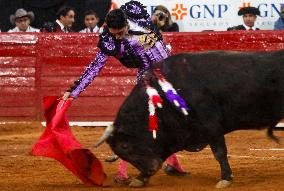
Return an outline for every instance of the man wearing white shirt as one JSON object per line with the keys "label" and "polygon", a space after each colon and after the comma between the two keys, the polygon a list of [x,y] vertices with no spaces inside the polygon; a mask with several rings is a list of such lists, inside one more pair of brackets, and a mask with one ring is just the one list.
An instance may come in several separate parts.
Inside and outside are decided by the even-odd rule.
{"label": "man wearing white shirt", "polygon": [[11,29],[7,32],[39,32],[39,29],[34,28],[30,26],[31,22],[33,21],[35,17],[33,12],[28,12],[25,10],[21,8],[17,10],[16,10],[15,14],[10,16],[10,21],[12,25],[16,25],[16,27],[12,29]]}
{"label": "man wearing white shirt", "polygon": [[99,19],[95,11],[91,10],[89,10],[84,13],[84,23],[86,27],[85,29],[84,27],[84,29],[79,32],[81,33],[101,33],[103,29],[97,26],[97,25],[99,21]]}
{"label": "man wearing white shirt", "polygon": [[240,9],[238,13],[238,15],[243,17],[243,20],[244,24],[242,25],[235,26],[227,29],[228,31],[235,30],[260,30],[260,29],[255,27],[255,23],[257,18],[257,15],[260,15],[260,12],[258,8],[252,7],[245,7],[241,9]]}

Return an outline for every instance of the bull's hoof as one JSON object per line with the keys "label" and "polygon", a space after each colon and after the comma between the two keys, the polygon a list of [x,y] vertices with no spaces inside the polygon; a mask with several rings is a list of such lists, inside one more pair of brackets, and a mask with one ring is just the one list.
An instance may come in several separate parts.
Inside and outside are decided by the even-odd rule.
{"label": "bull's hoof", "polygon": [[216,184],[216,188],[218,189],[221,188],[225,188],[229,187],[232,183],[232,181],[225,180],[221,180]]}
{"label": "bull's hoof", "polygon": [[114,162],[120,158],[116,155],[110,155],[112,156],[108,156],[105,160],[105,162],[110,162],[108,163]]}
{"label": "bull's hoof", "polygon": [[146,183],[143,181],[136,178],[135,178],[130,182],[129,187],[132,187],[137,188],[145,186]]}

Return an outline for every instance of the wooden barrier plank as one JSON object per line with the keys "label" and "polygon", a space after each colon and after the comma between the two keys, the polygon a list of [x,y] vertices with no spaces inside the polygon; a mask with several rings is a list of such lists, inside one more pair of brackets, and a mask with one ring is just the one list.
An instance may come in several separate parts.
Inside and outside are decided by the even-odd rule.
{"label": "wooden barrier plank", "polygon": [[38,42],[41,47],[45,47],[47,48],[51,46],[56,46],[60,45],[71,46],[77,45],[84,46],[92,46],[96,47],[97,46],[99,34],[95,33],[91,34],[80,33],[43,33],[45,34],[41,34],[41,38],[39,38]]}
{"label": "wooden barrier plank", "polygon": [[[133,87],[133,85],[117,86],[107,85],[109,86],[91,85],[87,88],[87,90],[80,94],[80,98],[83,97],[93,97],[95,100],[97,96],[98,97],[102,97],[106,96],[109,97],[124,96],[128,96],[131,91]],[[69,87],[67,84],[66,86],[58,87],[42,87],[42,91],[41,92],[43,96],[61,96]]]}
{"label": "wooden barrier plank", "polygon": [[[99,84],[99,85],[103,86],[110,85],[110,84],[114,86],[133,85],[136,83],[136,77],[134,76],[115,76],[117,77],[111,76],[104,76],[106,77],[97,76],[93,83],[91,85]],[[72,78],[63,76],[61,77],[42,77],[42,87],[58,86],[59,87],[68,85],[69,87],[69,84],[73,84],[73,82],[79,78]],[[1,81],[0,83],[1,86]]]}
{"label": "wooden barrier plank", "polygon": [[15,68],[1,68],[0,73],[0,77],[4,76],[7,77],[33,77],[35,74],[35,69],[34,67],[30,67],[24,68],[25,67],[17,68],[13,67]]}
{"label": "wooden barrier plank", "polygon": [[35,108],[33,107],[1,107],[0,113],[0,117],[34,117],[35,113]]}
{"label": "wooden barrier plank", "polygon": [[[26,121],[24,122],[29,121],[35,121],[35,117],[33,116],[7,116],[1,117],[0,115],[0,122],[19,122]],[[43,116],[41,119],[42,120],[44,120]]]}
{"label": "wooden barrier plank", "polygon": [[33,68],[35,67],[36,59],[35,57],[16,57],[18,56],[12,57],[4,57],[0,54],[0,61],[1,71],[3,67],[4,68],[8,68],[15,67],[19,68],[22,67],[29,68]]}
{"label": "wooden barrier plank", "polygon": [[22,34],[16,33],[1,33],[0,38],[0,44],[3,45],[12,45],[10,46],[17,45],[27,45],[36,44],[38,41],[40,34],[36,33],[20,33]]}
{"label": "wooden barrier plank", "polygon": [[45,57],[41,57],[39,61],[43,66],[44,67],[72,67],[76,66],[80,67],[85,66],[89,63],[90,63],[94,56],[81,56],[75,57],[57,56],[43,56]]}
{"label": "wooden barrier plank", "polygon": [[107,103],[107,101],[110,101],[115,104],[113,104],[109,103],[103,106],[97,105],[99,104],[98,100],[93,102],[98,104],[95,106],[82,105],[82,104],[78,106],[71,106],[73,107],[69,109],[68,114],[69,117],[72,118],[76,117],[77,118],[83,118],[81,119],[88,118],[92,119],[99,118],[105,118],[103,117],[113,118],[116,114],[118,111],[119,107],[122,103],[125,98],[125,97],[120,100],[114,100],[104,99],[100,100],[105,102],[103,103]]}
{"label": "wooden barrier plank", "polygon": [[[91,97],[89,97],[85,98],[83,97],[81,98],[73,101],[73,102],[67,113],[68,118],[72,119],[75,118],[85,119],[87,118],[92,119],[105,118],[109,119],[113,119],[119,108],[119,107],[125,99],[127,97],[95,97],[97,98]],[[43,116],[43,112],[41,112],[41,116]],[[0,115],[1,117],[1,112]]]}
{"label": "wooden barrier plank", "polygon": [[4,97],[0,97],[0,108],[3,107],[34,107],[37,100],[35,100],[35,97],[21,96],[20,94],[18,95]]}
{"label": "wooden barrier plank", "polygon": [[35,80],[35,78],[33,77],[7,77],[3,76],[5,77],[0,76],[0,86],[15,86],[30,87],[34,86]]}
{"label": "wooden barrier plank", "polygon": [[11,96],[19,96],[19,97],[23,96],[32,97],[30,96],[35,96],[36,92],[37,91],[35,87],[30,87],[16,86],[12,86],[8,85],[6,86],[0,86],[1,90],[0,92],[0,96],[6,97]]}
{"label": "wooden barrier plank", "polygon": [[[44,65],[42,68],[42,75],[43,77],[62,76],[73,76],[79,78],[84,71],[86,66],[69,66],[57,65],[53,66],[49,65]],[[127,76],[125,75],[132,76],[136,76],[137,70],[135,69],[128,69],[122,66],[114,66],[109,63],[109,65],[107,64],[100,73],[100,76]]]}
{"label": "wooden barrier plank", "polygon": [[[70,67],[87,67],[95,58],[95,56],[88,56],[84,55],[86,56],[71,57],[61,56],[47,56],[38,58],[38,62],[45,67],[52,67],[60,65],[62,65]],[[106,66],[110,66],[117,67],[115,66],[121,67],[122,65],[118,60],[112,57],[109,57],[107,61],[107,62]]]}
{"label": "wooden barrier plank", "polygon": [[29,57],[34,55],[35,57],[36,51],[36,45],[12,45],[14,46],[9,45],[7,46],[0,46],[0,54],[2,57],[5,56],[9,56],[9,57],[13,56],[17,57],[22,56],[29,56]]}
{"label": "wooden barrier plank", "polygon": [[[90,122],[99,121],[113,121],[114,119],[114,117],[112,116],[82,116],[84,117],[80,116],[72,116],[68,115],[68,112],[67,114],[68,120],[71,121],[92,121]],[[1,121],[1,117],[0,119]]]}
{"label": "wooden barrier plank", "polygon": [[[82,47],[78,45],[74,44],[71,47],[70,45],[66,46],[62,44],[56,44],[56,46],[54,46],[50,45],[50,46],[45,48],[43,47],[39,50],[42,56],[47,57],[55,57],[68,56],[72,57],[83,56],[91,56],[95,57],[96,53],[98,50],[99,49],[95,46],[90,46],[86,47],[84,46]],[[0,50],[1,52],[1,48]],[[65,48],[62,48],[63,47]]]}

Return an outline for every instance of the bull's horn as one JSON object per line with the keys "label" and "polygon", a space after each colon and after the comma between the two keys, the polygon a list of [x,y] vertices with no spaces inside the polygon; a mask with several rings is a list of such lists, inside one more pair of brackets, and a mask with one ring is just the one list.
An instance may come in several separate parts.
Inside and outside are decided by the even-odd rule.
{"label": "bull's horn", "polygon": [[105,142],[107,138],[111,135],[114,129],[113,123],[112,125],[109,125],[105,130],[103,134],[97,143],[95,144],[94,145],[95,148],[99,147],[101,144]]}

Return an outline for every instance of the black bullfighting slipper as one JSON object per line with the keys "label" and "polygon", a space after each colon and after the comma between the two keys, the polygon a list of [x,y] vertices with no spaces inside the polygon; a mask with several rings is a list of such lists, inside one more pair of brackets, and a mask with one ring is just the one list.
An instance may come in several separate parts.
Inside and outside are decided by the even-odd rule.
{"label": "black bullfighting slipper", "polygon": [[108,156],[105,160],[105,162],[111,162],[109,163],[114,162],[120,158],[116,155],[111,155],[113,156]]}
{"label": "black bullfighting slipper", "polygon": [[173,167],[169,165],[166,165],[165,169],[164,167],[164,172],[169,175],[171,176],[175,176],[182,177],[188,176],[191,174],[188,172],[183,172],[179,171]]}

